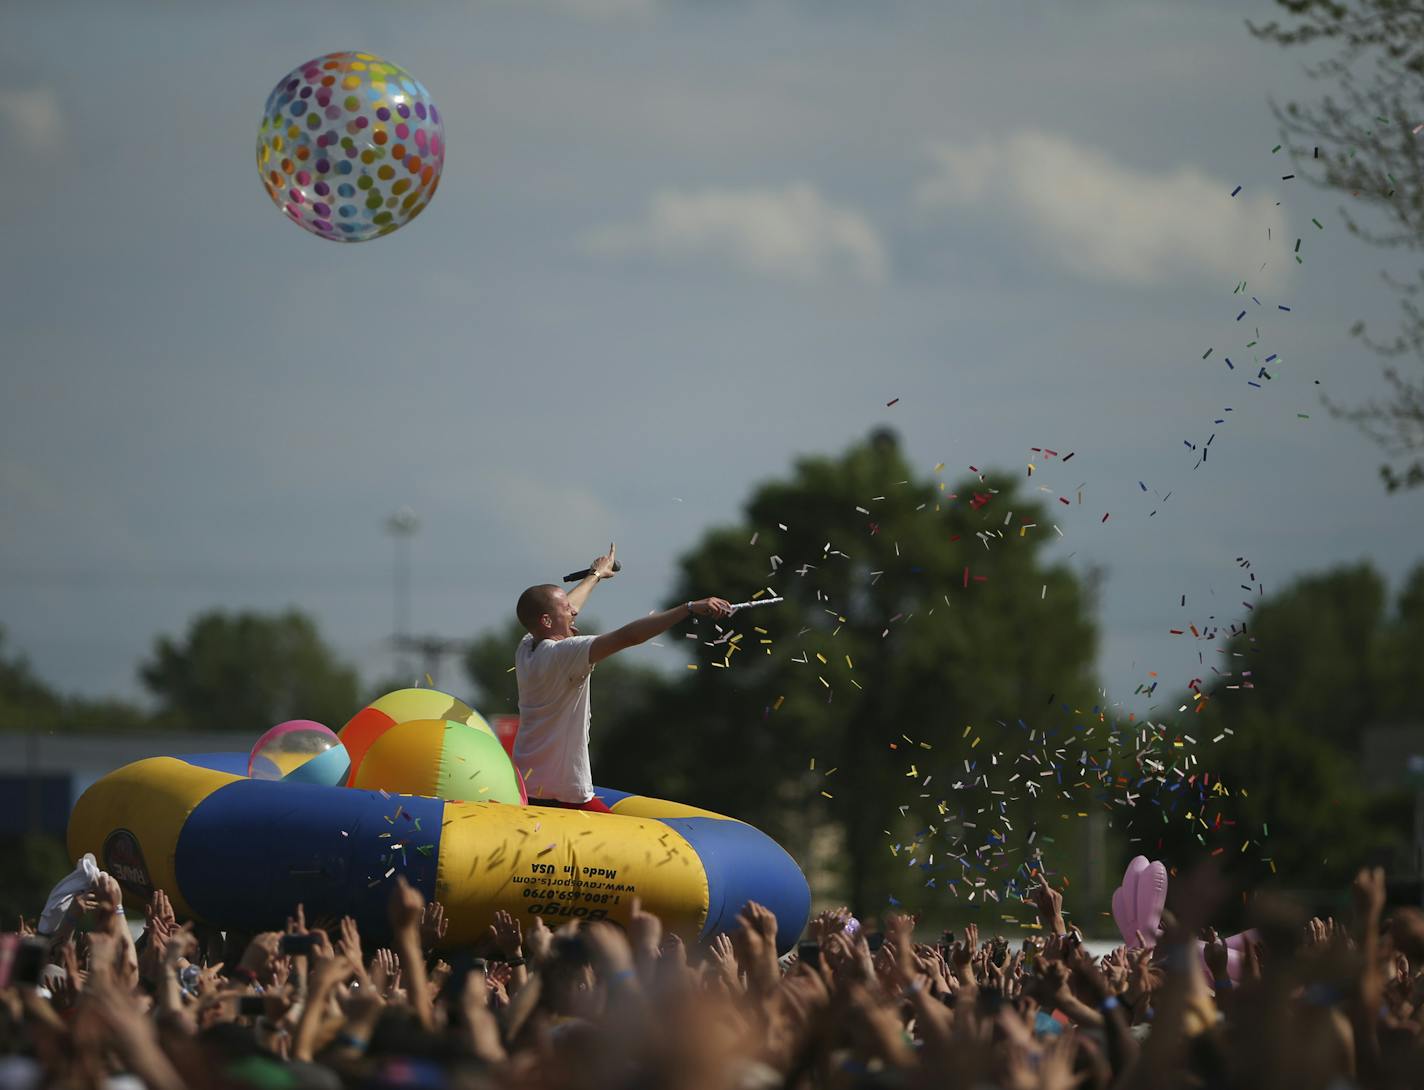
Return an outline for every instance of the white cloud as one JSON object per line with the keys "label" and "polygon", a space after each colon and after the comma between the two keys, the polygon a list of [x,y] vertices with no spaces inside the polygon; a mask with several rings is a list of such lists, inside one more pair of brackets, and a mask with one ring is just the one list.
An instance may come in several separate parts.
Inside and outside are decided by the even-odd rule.
{"label": "white cloud", "polygon": [[30,150],[48,152],[57,149],[63,140],[64,120],[57,95],[49,87],[0,89],[0,119]]}
{"label": "white cloud", "polygon": [[936,142],[928,147],[935,171],[914,190],[916,203],[926,210],[995,206],[1003,217],[1023,219],[1030,233],[1069,269],[1106,280],[1133,283],[1157,283],[1193,276],[1222,280],[1246,279],[1266,287],[1281,285],[1289,272],[1285,218],[1270,196],[1245,193],[1231,199],[1233,184],[1186,165],[1155,172],[1140,171],[1058,136],[1031,130],[968,147]]}
{"label": "white cloud", "polygon": [[586,233],[582,244],[589,253],[612,257],[645,254],[671,260],[713,256],[742,270],[766,277],[808,283],[846,275],[875,286],[886,280],[888,262],[885,245],[871,223],[856,210],[828,203],[813,186],[801,182],[778,189],[733,189],[665,190],[654,195],[642,217],[634,222],[606,225]]}

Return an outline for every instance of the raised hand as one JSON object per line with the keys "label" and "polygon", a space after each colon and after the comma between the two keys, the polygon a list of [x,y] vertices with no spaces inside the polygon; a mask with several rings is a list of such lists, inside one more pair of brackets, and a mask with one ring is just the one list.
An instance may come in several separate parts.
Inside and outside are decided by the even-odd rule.
{"label": "raised hand", "polygon": [[632,937],[607,922],[596,922],[583,928],[581,933],[592,964],[600,975],[609,978],[633,968],[634,951],[630,943]]}
{"label": "raised hand", "polygon": [[952,975],[947,962],[938,947],[925,945],[917,948],[916,965],[920,973],[928,977],[936,994],[943,995],[954,990]]}
{"label": "raised hand", "polygon": [[1043,927],[1051,934],[1060,934],[1065,930],[1062,913],[1063,895],[1051,887],[1044,872],[1039,871],[1039,884],[1030,893]]}
{"label": "raised hand", "polygon": [[399,985],[401,976],[398,961],[394,952],[386,947],[377,949],[368,969],[368,975],[377,994],[387,998]]}
{"label": "raised hand", "polygon": [[902,937],[907,939],[912,938],[916,919],[912,914],[890,913],[885,918],[885,931],[887,942],[893,942]]}
{"label": "raised hand", "polygon": [[1164,971],[1153,967],[1151,960],[1151,951],[1143,946],[1128,951],[1127,958],[1128,962],[1127,981],[1123,994],[1125,999],[1136,1009],[1165,981]]}
{"label": "raised hand", "polygon": [[1096,1006],[1114,994],[1113,988],[1107,978],[1094,962],[1090,954],[1080,946],[1070,957],[1069,964],[1072,977],[1078,984],[1081,994],[1091,997],[1092,1003]]}
{"label": "raised hand", "polygon": [[979,950],[979,931],[977,923],[971,923],[966,925],[964,933],[965,937],[965,944],[971,953],[977,953]]}
{"label": "raised hand", "polygon": [[178,928],[171,934],[166,943],[164,954],[164,964],[175,969],[179,962],[185,959],[191,959],[198,951],[198,941],[192,930],[192,924],[188,923]]}
{"label": "raised hand", "polygon": [[537,962],[541,962],[547,958],[552,944],[553,934],[540,916],[535,916],[523,937],[523,946],[528,957]]}
{"label": "raised hand", "polygon": [[345,916],[340,920],[337,948],[338,953],[352,962],[359,968],[363,965],[362,947],[358,928],[355,920],[349,916]]}
{"label": "raised hand", "polygon": [[154,984],[159,983],[169,941],[167,936],[155,930],[149,932],[149,939],[138,959],[139,978]]}
{"label": "raised hand", "polygon": [[177,920],[170,900],[163,889],[155,889],[149,908],[154,923],[170,933],[177,929]]}
{"label": "raised hand", "polygon": [[121,915],[123,908],[122,890],[117,880],[106,872],[101,872],[94,888],[96,912],[102,925],[108,925],[116,915]]}
{"label": "raised hand", "polygon": [[603,580],[614,578],[617,573],[614,567],[616,560],[616,549],[614,543],[610,543],[610,547],[607,554],[596,558],[590,566],[590,570],[595,573]]}
{"label": "raised hand", "polygon": [[1382,867],[1366,868],[1358,872],[1352,884],[1352,893],[1358,919],[1378,921],[1386,901],[1386,881],[1385,872]]}
{"label": "raised hand", "polygon": [[731,939],[727,934],[717,934],[706,947],[704,964],[713,973],[731,988],[736,989],[739,985],[739,974]]}
{"label": "raised hand", "polygon": [[433,901],[425,905],[421,919],[421,941],[424,949],[431,950],[443,940],[448,929],[444,905],[437,901]]}
{"label": "raised hand", "polygon": [[221,991],[223,987],[221,972],[224,967],[225,962],[217,962],[200,969],[198,981],[195,989],[200,999],[214,995]]}
{"label": "raised hand", "polygon": [[777,929],[776,916],[769,909],[756,902],[748,901],[744,909],[774,955],[776,947]]}
{"label": "raised hand", "polygon": [[[763,995],[773,989],[779,976],[775,943],[775,919],[765,908],[754,902],[747,902],[738,916],[739,929],[731,935],[733,944],[739,963],[746,974],[749,988]],[[771,916],[769,925],[765,918]]]}
{"label": "raised hand", "polygon": [[823,910],[812,919],[808,925],[808,933],[811,939],[822,944],[832,935],[842,932],[852,917],[848,906]]}
{"label": "raised hand", "polygon": [[489,930],[490,938],[502,954],[508,959],[519,958],[523,952],[523,932],[519,920],[506,910],[500,910],[495,913],[494,921]]}
{"label": "raised hand", "polygon": [[663,928],[660,920],[657,916],[642,909],[640,900],[635,897],[630,908],[629,921],[627,926],[628,940],[635,954],[640,960],[651,961],[656,960],[661,942]]}
{"label": "raised hand", "polygon": [[398,934],[413,930],[418,936],[425,916],[425,900],[420,891],[409,885],[403,875],[398,875],[392,887],[388,903],[388,914],[393,931]]}

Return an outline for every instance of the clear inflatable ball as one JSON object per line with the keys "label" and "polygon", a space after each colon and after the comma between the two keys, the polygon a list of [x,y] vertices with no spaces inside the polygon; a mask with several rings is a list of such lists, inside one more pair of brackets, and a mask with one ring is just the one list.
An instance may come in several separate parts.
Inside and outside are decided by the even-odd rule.
{"label": "clear inflatable ball", "polygon": [[248,774],[251,779],[287,780],[333,785],[343,781],[349,768],[349,758],[338,736],[323,724],[308,720],[292,720],[277,725],[266,732],[253,747],[249,756]]}

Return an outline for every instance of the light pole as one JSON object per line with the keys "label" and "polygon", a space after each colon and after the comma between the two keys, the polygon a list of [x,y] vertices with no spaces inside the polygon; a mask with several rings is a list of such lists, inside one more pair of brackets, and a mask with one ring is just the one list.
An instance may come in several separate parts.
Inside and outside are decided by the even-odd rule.
{"label": "light pole", "polygon": [[386,519],[385,528],[394,540],[394,640],[397,651],[396,670],[401,675],[407,673],[408,664],[404,657],[403,645],[408,634],[410,617],[410,540],[419,529],[419,519],[410,507],[403,507]]}

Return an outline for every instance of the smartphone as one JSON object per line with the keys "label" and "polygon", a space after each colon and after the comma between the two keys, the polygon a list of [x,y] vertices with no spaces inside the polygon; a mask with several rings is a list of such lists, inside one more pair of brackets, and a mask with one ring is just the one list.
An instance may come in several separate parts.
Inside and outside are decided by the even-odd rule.
{"label": "smartphone", "polygon": [[281,939],[280,950],[283,955],[292,956],[308,956],[319,946],[319,935],[313,931],[306,934],[284,934]]}
{"label": "smartphone", "polygon": [[939,948],[940,953],[947,961],[950,957],[955,941],[955,932],[952,930],[944,930],[942,933]]}
{"label": "smartphone", "polygon": [[995,966],[1001,968],[1006,965],[1008,958],[1008,946],[1007,942],[996,942],[993,948],[992,959]]}
{"label": "smartphone", "polygon": [[821,949],[819,943],[814,941],[804,941],[799,943],[797,948],[798,962],[813,969],[819,969],[821,962]]}
{"label": "smartphone", "polygon": [[867,937],[867,942],[868,948],[871,954],[876,954],[883,947],[885,940],[885,936],[883,932],[872,932]]}
{"label": "smartphone", "polygon": [[12,933],[0,934],[0,988],[15,986],[35,987],[39,985],[41,975],[48,958],[48,945],[44,940]]}
{"label": "smartphone", "polygon": [[257,995],[241,995],[238,1001],[238,1015],[242,1017],[262,1017],[265,1012],[265,998]]}

